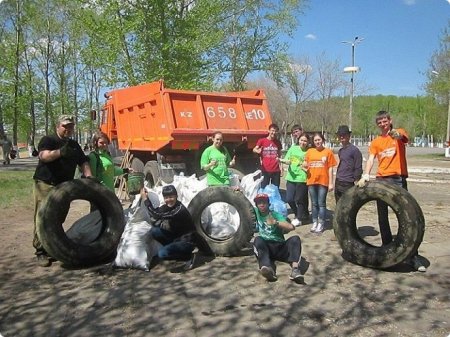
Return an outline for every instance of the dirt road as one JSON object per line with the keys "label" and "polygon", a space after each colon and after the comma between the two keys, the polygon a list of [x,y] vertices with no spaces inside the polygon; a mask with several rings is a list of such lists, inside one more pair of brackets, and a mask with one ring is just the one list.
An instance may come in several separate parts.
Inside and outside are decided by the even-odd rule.
{"label": "dirt road", "polygon": [[[450,334],[450,212],[449,208],[450,162],[409,157],[410,168],[440,168],[439,172],[411,174],[409,189],[421,205],[426,221],[426,234],[419,251],[430,263],[427,273],[412,272],[407,265],[388,271],[373,270],[351,264],[342,259],[339,244],[333,240],[330,227],[321,235],[310,234],[309,225],[298,227],[294,233],[301,236],[303,244],[302,267],[306,270],[305,285],[298,285],[288,280],[289,266],[278,263],[278,282],[268,284],[257,272],[256,262],[249,249],[240,257],[228,258],[220,257],[210,260],[202,258],[196,268],[186,273],[174,273],[174,264],[166,263],[157,266],[148,273],[135,270],[111,270],[106,266],[75,270],[63,269],[58,262],[49,268],[36,267],[31,246],[32,205],[2,209],[0,224],[2,243],[0,247],[0,334],[5,337],[28,336],[166,336],[259,336],[446,336]],[[371,216],[362,219],[377,229]],[[328,208],[332,211],[334,207],[333,199],[329,198]]]}

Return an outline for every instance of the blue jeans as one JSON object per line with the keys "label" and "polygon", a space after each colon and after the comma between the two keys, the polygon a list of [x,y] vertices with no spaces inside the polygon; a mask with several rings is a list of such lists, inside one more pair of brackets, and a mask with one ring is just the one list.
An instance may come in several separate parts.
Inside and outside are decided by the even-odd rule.
{"label": "blue jeans", "polygon": [[159,227],[153,227],[151,230],[152,237],[164,246],[158,250],[158,257],[165,260],[189,260],[192,256],[192,252],[195,247],[192,243],[180,240],[176,241],[177,237],[175,235],[168,231]]}
{"label": "blue jeans", "polygon": [[326,199],[328,191],[328,187],[318,184],[313,185],[308,185],[308,189],[311,200],[312,206],[312,218],[313,222],[320,220],[320,222],[324,222],[326,217]]}

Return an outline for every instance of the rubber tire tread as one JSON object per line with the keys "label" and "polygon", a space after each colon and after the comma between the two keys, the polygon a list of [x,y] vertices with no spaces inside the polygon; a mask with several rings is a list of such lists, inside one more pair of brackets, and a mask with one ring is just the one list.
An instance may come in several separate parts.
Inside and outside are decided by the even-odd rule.
{"label": "rubber tire tread", "polygon": [[[62,183],[55,187],[43,202],[37,216],[37,234],[44,248],[49,255],[62,262],[63,266],[76,267],[96,265],[114,256],[125,226],[125,222],[122,205],[114,193],[102,185],[89,179],[77,179]],[[63,224],[69,211],[71,201],[80,199],[86,200],[96,205],[102,215],[102,231],[96,240],[87,244],[79,244],[68,238],[63,228]]]}
{"label": "rubber tire tread", "polygon": [[[333,224],[335,235],[343,251],[342,255],[346,260],[359,265],[372,268],[385,269],[398,265],[415,253],[422,242],[425,230],[425,221],[423,213],[418,203],[408,191],[398,186],[381,182],[369,182],[364,188],[353,187],[344,193],[336,206]],[[356,221],[358,211],[363,205],[372,200],[380,200],[385,202],[396,214],[399,226],[397,235],[391,243],[380,247],[374,246],[362,239],[358,233]],[[375,214],[377,220],[377,213]]]}
{"label": "rubber tire tread", "polygon": [[[198,233],[208,245],[210,249],[215,255],[222,256],[237,256],[250,241],[253,235],[253,228],[256,218],[252,204],[247,199],[242,192],[234,190],[227,186],[216,186],[214,187],[209,187],[201,191],[193,198],[189,204],[188,209],[191,214]],[[211,237],[205,233],[201,223],[201,215],[205,208],[216,202],[225,202],[233,206],[238,212],[240,219],[240,223],[236,231],[231,237],[224,240],[218,240]]]}
{"label": "rubber tire tread", "polygon": [[[148,186],[149,188],[153,188],[159,180],[160,176],[158,168],[158,164],[157,161],[148,161],[145,165],[143,171],[145,177],[144,179],[148,182]],[[151,181],[147,179],[150,175],[153,181]]]}

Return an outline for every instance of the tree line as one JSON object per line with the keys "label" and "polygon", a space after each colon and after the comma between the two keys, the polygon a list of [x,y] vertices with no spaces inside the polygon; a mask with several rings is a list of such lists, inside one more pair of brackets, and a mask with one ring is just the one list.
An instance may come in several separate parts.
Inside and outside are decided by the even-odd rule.
{"label": "tree line", "polygon": [[[308,129],[334,133],[338,125],[347,123],[349,83],[338,60],[330,60],[324,53],[313,60],[288,54],[289,44],[285,37],[291,37],[298,25],[307,4],[306,0],[152,0],[2,0],[0,4],[0,37],[2,52],[0,67],[0,133],[11,133],[14,144],[27,140],[31,143],[41,136],[53,132],[56,116],[63,114],[74,114],[77,124],[77,137],[81,137],[82,132],[90,132],[98,126],[90,117],[90,110],[100,110],[104,100],[103,93],[108,90],[164,79],[166,86],[175,89],[215,91],[226,90],[242,90],[256,86],[265,89],[274,120],[286,131],[294,123],[302,124]],[[421,97],[368,96],[369,88],[362,83],[355,88],[353,134],[368,136],[375,131],[373,116],[377,110],[386,109],[392,111],[397,121],[414,135],[434,134],[442,138],[445,132],[442,120],[445,114],[445,102],[434,93]]]}

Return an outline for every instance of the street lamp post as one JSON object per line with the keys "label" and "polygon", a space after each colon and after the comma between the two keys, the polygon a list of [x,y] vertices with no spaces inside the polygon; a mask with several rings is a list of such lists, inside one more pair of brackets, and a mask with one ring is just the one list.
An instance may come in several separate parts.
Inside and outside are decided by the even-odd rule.
{"label": "street lamp post", "polygon": [[353,104],[354,82],[354,73],[358,71],[359,71],[359,67],[355,67],[355,48],[356,44],[361,43],[364,38],[358,37],[359,36],[355,37],[353,41],[341,41],[341,43],[351,44],[352,59],[351,57],[351,65],[350,67],[346,67],[344,68],[344,72],[350,72],[351,74],[350,100],[349,101],[349,120],[348,122],[350,131],[352,128],[352,124]]}

